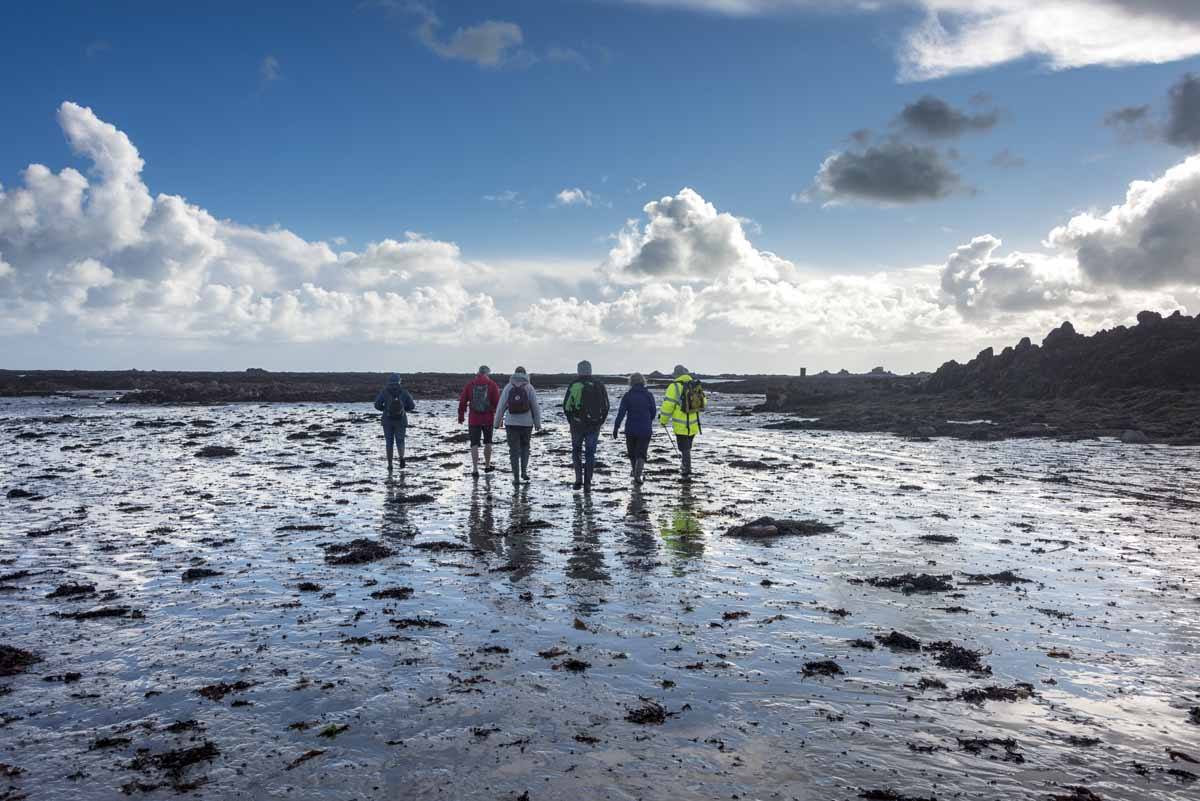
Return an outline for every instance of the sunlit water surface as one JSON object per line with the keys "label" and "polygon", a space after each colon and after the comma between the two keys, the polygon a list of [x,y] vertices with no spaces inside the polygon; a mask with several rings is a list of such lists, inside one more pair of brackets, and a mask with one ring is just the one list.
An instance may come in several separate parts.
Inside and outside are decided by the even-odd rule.
{"label": "sunlit water surface", "polygon": [[[887,435],[762,430],[765,419],[737,412],[753,398],[719,397],[697,446],[698,480],[679,483],[668,439],[657,436],[646,487],[631,491],[621,443],[603,439],[597,489],[589,495],[572,492],[567,436],[560,416],[534,442],[532,483],[514,493],[502,450],[497,473],[473,480],[450,402],[423,403],[409,433],[409,468],[388,480],[377,418],[367,405],[235,405],[211,408],[125,408],[95,398],[0,400],[0,494],[20,487],[36,497],[0,499],[0,575],[20,575],[0,583],[0,641],[43,656],[26,674],[0,679],[0,764],[0,799],[168,798],[184,789],[199,798],[593,799],[851,799],[876,789],[914,798],[1012,799],[1070,795],[1083,786],[1104,800],[1200,797],[1187,756],[1200,759],[1200,726],[1188,721],[1200,698],[1200,451],[1093,441],[914,442]],[[851,646],[895,629],[925,643],[948,640],[979,652],[991,676],[939,667],[936,653]],[[837,525],[832,534],[755,543],[722,536],[730,526],[764,515],[814,518]],[[327,565],[323,546],[357,538],[382,541],[395,555],[363,565]],[[952,591],[909,595],[862,581],[910,572],[949,575]],[[1032,697],[974,704],[957,698],[962,689],[1032,685]],[[174,773],[149,757],[208,744],[214,749]],[[643,724],[625,719],[647,699],[664,707],[664,722]],[[128,606],[125,617],[76,620],[55,614]],[[45,597],[68,582],[95,584],[96,593],[73,599]],[[1030,583],[974,583],[966,576],[1006,570]],[[251,685],[212,701],[197,689],[240,680]],[[806,662],[835,661],[843,674],[804,676]],[[232,458],[197,458],[211,444],[234,447]],[[371,592],[412,587],[411,598],[373,599]],[[183,571],[197,566],[221,574],[185,583]],[[939,545],[919,538],[940,533],[960,539]],[[394,622],[420,619],[445,625],[425,628]],[[462,549],[421,549],[436,541]]]}

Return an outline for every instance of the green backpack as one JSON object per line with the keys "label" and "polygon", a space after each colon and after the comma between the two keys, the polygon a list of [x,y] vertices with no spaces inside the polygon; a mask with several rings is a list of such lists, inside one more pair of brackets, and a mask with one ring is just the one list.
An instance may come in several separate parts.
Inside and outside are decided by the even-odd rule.
{"label": "green backpack", "polygon": [[677,382],[680,388],[678,402],[679,408],[687,415],[698,414],[706,408],[706,395],[701,381],[696,379],[686,382]]}

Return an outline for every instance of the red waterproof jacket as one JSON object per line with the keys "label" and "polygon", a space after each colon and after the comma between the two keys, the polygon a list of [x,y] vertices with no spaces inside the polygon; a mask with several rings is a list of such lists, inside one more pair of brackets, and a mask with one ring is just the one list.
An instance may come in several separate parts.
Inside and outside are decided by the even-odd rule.
{"label": "red waterproof jacket", "polygon": [[[461,425],[469,409],[469,425],[493,426],[495,410],[500,400],[500,389],[496,382],[486,375],[478,375],[464,387],[459,399],[458,416]],[[487,386],[490,410],[486,412],[477,412],[469,408],[474,387],[481,384]]]}

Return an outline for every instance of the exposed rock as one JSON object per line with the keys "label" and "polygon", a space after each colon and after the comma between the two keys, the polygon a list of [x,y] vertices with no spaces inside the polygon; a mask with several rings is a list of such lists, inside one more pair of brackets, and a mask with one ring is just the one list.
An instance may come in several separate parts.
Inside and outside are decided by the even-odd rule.
{"label": "exposed rock", "polygon": [[369,597],[377,600],[388,599],[405,600],[411,598],[414,591],[412,587],[396,587],[372,592]]}
{"label": "exposed rock", "polygon": [[918,640],[894,630],[887,635],[877,635],[875,639],[884,646],[894,650],[913,651],[920,651],[922,643]]}
{"label": "exposed rock", "polygon": [[656,702],[646,698],[641,698],[642,706],[628,710],[625,719],[630,722],[643,725],[660,725],[665,722],[668,715],[666,708]]}
{"label": "exposed rock", "polygon": [[961,670],[977,674],[990,675],[993,671],[980,660],[981,654],[948,641],[941,641],[930,644],[926,649],[937,654],[936,661],[939,666],[949,669]]}
{"label": "exposed rock", "polygon": [[6,645],[0,645],[0,676],[13,676],[24,672],[32,665],[43,660],[32,652]]}
{"label": "exposed rock", "polygon": [[236,456],[237,452],[235,448],[224,446],[206,446],[197,452],[196,456],[200,458],[224,458]]}
{"label": "exposed rock", "polygon": [[843,674],[844,670],[835,662],[831,660],[821,660],[805,662],[802,669],[803,675],[807,677],[816,676],[824,676],[828,677]]}
{"label": "exposed rock", "polygon": [[46,599],[71,598],[77,598],[82,596],[95,594],[96,588],[94,584],[68,583],[61,585],[51,592],[46,595]]}
{"label": "exposed rock", "polygon": [[950,575],[913,574],[908,573],[897,576],[868,578],[867,582],[873,586],[889,589],[899,590],[905,594],[935,592],[945,592],[954,589]]}
{"label": "exposed rock", "polygon": [[240,680],[232,683],[226,683],[222,682],[200,688],[195,692],[208,699],[214,701],[220,701],[228,694],[236,692],[242,692],[251,688],[254,685],[244,680]]}
{"label": "exposed rock", "polygon": [[725,536],[747,538],[767,538],[781,536],[812,536],[829,533],[835,530],[834,526],[815,520],[808,519],[804,520],[778,519],[763,517],[743,525],[732,527],[725,532]]}
{"label": "exposed rock", "polygon": [[362,564],[386,558],[392,555],[394,551],[378,542],[363,538],[359,538],[347,543],[343,543],[325,546],[325,558],[327,563],[334,565],[351,565]]}
{"label": "exposed rock", "polygon": [[758,411],[789,412],[818,419],[786,421],[767,427],[834,429],[857,431],[888,431],[907,436],[947,436],[987,442],[1011,437],[1122,436],[1125,431],[1141,432],[1149,441],[1183,445],[1200,443],[1200,318],[1176,313],[1164,318],[1154,313],[1142,313],[1136,326],[1121,326],[1086,337],[1079,334],[1068,322],[1051,332],[1040,347],[1025,339],[998,354],[987,348],[968,363],[946,362],[932,375],[879,378],[875,376],[810,376],[806,378],[723,386],[726,391],[764,392],[767,398]]}
{"label": "exposed rock", "polygon": [[221,571],[200,567],[186,569],[182,575],[182,581],[189,582],[222,575]]}

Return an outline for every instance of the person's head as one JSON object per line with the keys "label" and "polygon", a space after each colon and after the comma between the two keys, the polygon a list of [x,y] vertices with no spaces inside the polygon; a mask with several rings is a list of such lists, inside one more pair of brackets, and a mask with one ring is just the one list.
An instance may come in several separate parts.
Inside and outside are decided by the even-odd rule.
{"label": "person's head", "polygon": [[678,363],[673,370],[673,377],[678,378],[689,373],[686,367]]}
{"label": "person's head", "polygon": [[517,366],[514,370],[511,378],[519,380],[528,380],[528,374],[526,370],[523,366]]}
{"label": "person's head", "polygon": [[401,375],[397,373],[391,373],[388,379],[388,385],[400,385],[402,381]]}
{"label": "person's head", "polygon": [[592,366],[589,360],[581,360],[577,366],[577,375],[580,377],[590,377],[592,374]]}
{"label": "person's head", "polygon": [[481,365],[478,369],[477,374],[481,376],[489,376],[491,372],[490,368],[486,365]]}
{"label": "person's head", "polygon": [[630,387],[634,387],[638,386],[645,387],[645,377],[640,373],[635,372],[629,376],[629,383]]}

